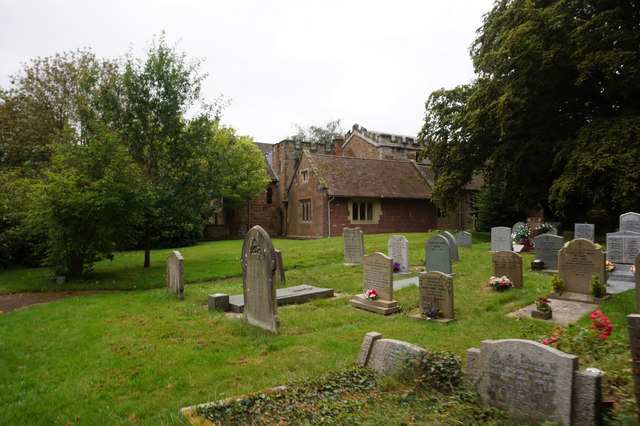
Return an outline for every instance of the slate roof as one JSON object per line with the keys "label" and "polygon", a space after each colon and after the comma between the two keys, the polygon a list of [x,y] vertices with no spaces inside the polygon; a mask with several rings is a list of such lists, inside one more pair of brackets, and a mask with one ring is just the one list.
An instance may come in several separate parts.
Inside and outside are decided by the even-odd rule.
{"label": "slate roof", "polygon": [[383,160],[377,160],[316,154],[305,151],[307,157],[315,174],[331,196],[352,197],[409,199],[429,199],[431,195],[430,187],[424,177],[418,172],[417,163],[409,161]]}

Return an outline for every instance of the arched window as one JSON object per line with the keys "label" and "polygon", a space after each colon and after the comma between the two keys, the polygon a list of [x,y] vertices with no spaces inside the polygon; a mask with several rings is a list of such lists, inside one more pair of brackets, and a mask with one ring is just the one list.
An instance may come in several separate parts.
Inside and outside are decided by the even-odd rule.
{"label": "arched window", "polygon": [[358,203],[354,201],[352,204],[352,220],[357,220],[359,219],[358,210]]}
{"label": "arched window", "polygon": [[273,193],[272,188],[268,188],[267,191],[266,200],[267,204],[272,204]]}
{"label": "arched window", "polygon": [[365,220],[365,203],[363,202],[360,203],[360,208],[359,219],[361,220]]}
{"label": "arched window", "polygon": [[381,214],[380,202],[376,200],[352,200],[349,202],[350,212],[350,221],[356,223],[377,223]]}

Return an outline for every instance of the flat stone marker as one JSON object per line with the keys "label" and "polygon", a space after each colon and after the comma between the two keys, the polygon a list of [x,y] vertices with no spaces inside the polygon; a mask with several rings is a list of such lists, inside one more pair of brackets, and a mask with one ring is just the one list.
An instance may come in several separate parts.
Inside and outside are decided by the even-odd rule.
{"label": "flat stone marker", "polygon": [[472,234],[468,232],[464,231],[457,232],[456,237],[456,238],[458,246],[463,247],[467,247],[471,248],[472,246]]}
{"label": "flat stone marker", "polygon": [[400,265],[400,269],[398,272],[394,272],[394,274],[401,275],[406,275],[410,274],[409,263],[409,250],[408,241],[406,237],[398,235],[394,235],[389,238],[388,243],[388,256],[393,259],[393,262],[398,262]]}
{"label": "flat stone marker", "polygon": [[243,316],[246,323],[259,327],[276,334],[279,332],[279,319],[277,314],[275,272],[277,265],[277,256],[269,235],[262,227],[256,225],[247,233],[243,244],[241,262],[243,273],[243,290],[245,306]]}
{"label": "flat stone marker", "polygon": [[538,424],[546,421],[560,422],[566,425],[595,425],[600,421],[601,415],[600,405],[601,399],[601,374],[578,369],[578,358],[537,342],[519,339],[496,340],[482,340],[480,349],[472,348],[467,351],[466,366],[466,378],[470,383],[479,379],[478,392],[484,404],[496,407],[506,412],[511,421]]}
{"label": "flat stone marker", "polygon": [[629,231],[619,231],[621,232],[609,233],[606,234],[607,254],[608,260],[613,263],[632,264],[635,260],[636,255],[640,252],[640,233]]}
{"label": "flat stone marker", "polygon": [[357,360],[358,363],[367,367],[373,369],[382,374],[397,371],[402,367],[404,361],[408,358],[418,358],[426,351],[421,347],[403,341],[392,339],[382,339],[382,335],[377,332],[370,332],[365,335]]}
{"label": "flat stone marker", "polygon": [[367,290],[376,290],[378,297],[375,299],[367,299],[363,294],[355,295],[353,299],[349,301],[349,304],[358,308],[386,315],[400,311],[397,303],[393,298],[393,276],[392,267],[393,259],[381,253],[377,252],[364,257],[363,272],[363,293]]}
{"label": "flat stone marker", "polygon": [[344,263],[346,265],[359,265],[363,263],[364,253],[364,242],[363,231],[358,227],[356,228],[343,228],[343,235]]}
{"label": "flat stone marker", "polygon": [[433,235],[426,242],[425,250],[426,268],[427,272],[432,271],[439,271],[448,274],[452,274],[451,257],[451,251],[447,239],[441,235]]}
{"label": "flat stone marker", "polygon": [[632,360],[631,371],[633,375],[634,383],[634,391],[636,398],[636,413],[640,413],[640,314],[631,314],[627,316],[627,322]]}
{"label": "flat stone marker", "polygon": [[547,270],[557,270],[558,266],[558,252],[564,245],[564,238],[559,236],[548,234],[543,234],[534,238],[535,259],[540,260],[544,262],[543,268]]}
{"label": "flat stone marker", "polygon": [[[419,275],[419,313],[411,316],[414,318],[428,320],[439,322],[449,322],[455,320],[454,312],[453,277],[438,271],[433,271],[429,272],[421,272]],[[441,313],[440,317],[435,319],[430,319],[422,315],[426,307],[427,302],[431,308],[436,307]]]}
{"label": "flat stone marker", "polygon": [[[321,288],[309,285],[300,285],[277,289],[276,294],[276,302],[278,306],[293,304],[302,304],[314,299],[333,297],[334,293],[333,289],[327,288]],[[243,294],[229,296],[225,295],[228,299],[225,310],[241,313],[244,311],[245,304]],[[216,295],[209,295],[209,308],[216,307]]]}
{"label": "flat stone marker", "polygon": [[453,263],[457,263],[459,260],[459,256],[457,244],[456,240],[453,235],[449,232],[445,231],[440,234],[446,238],[449,245],[452,262]]}
{"label": "flat stone marker", "polygon": [[619,231],[629,231],[633,232],[640,233],[640,214],[633,212],[630,212],[620,215],[619,220]]}
{"label": "flat stone marker", "polygon": [[511,229],[507,227],[492,227],[491,230],[491,251],[512,251]]}
{"label": "flat stone marker", "polygon": [[167,271],[167,291],[172,294],[176,295],[180,300],[184,299],[184,260],[179,251],[172,251],[167,257],[166,261]]}
{"label": "flat stone marker", "polygon": [[492,255],[492,275],[498,277],[505,276],[513,282],[515,288],[523,289],[523,281],[522,258],[520,254],[509,251],[498,251]]}
{"label": "flat stone marker", "polygon": [[574,226],[574,239],[582,238],[589,240],[594,243],[595,239],[595,225],[586,223],[575,223]]}
{"label": "flat stone marker", "polygon": [[603,251],[590,241],[585,239],[577,239],[571,241],[567,246],[560,249],[558,256],[558,274],[560,279],[564,280],[565,290],[568,292],[584,294],[591,296],[590,289],[591,280],[593,275],[598,275],[601,282],[605,283],[605,255]]}

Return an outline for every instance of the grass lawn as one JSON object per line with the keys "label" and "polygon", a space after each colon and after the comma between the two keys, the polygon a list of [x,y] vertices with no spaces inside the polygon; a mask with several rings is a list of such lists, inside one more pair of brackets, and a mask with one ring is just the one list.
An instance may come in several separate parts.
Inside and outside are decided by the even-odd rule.
{"label": "grass lawn", "polygon": [[[446,350],[464,358],[466,350],[486,339],[519,338],[538,340],[551,334],[554,323],[505,317],[508,312],[531,303],[550,292],[550,276],[529,270],[533,255],[523,255],[525,289],[496,293],[487,286],[491,271],[489,234],[475,233],[472,248],[460,247],[460,262],[453,267],[456,322],[444,325],[408,318],[418,312],[418,287],[405,288],[394,293],[403,311],[389,318],[349,307],[349,295],[362,292],[362,268],[342,266],[342,239],[338,238],[305,241],[274,239],[274,246],[282,251],[288,287],[302,283],[333,288],[341,297],[279,308],[280,334],[276,336],[244,324],[242,319],[206,310],[207,295],[218,292],[233,294],[242,292],[240,257],[242,240],[201,243],[193,247],[179,249],[185,260],[185,301],[170,298],[165,289],[165,259],[170,250],[152,251],[152,268],[142,269],[143,252],[118,253],[113,261],[98,262],[92,277],[80,283],[53,284],[46,269],[23,269],[0,272],[0,293],[81,289],[116,289],[132,291],[77,297],[0,315],[0,424],[107,424],[135,422],[144,424],[179,423],[178,410],[182,407],[254,392],[299,379],[353,366],[365,333],[378,330],[384,337],[404,340],[435,351]],[[582,368],[595,365],[609,373],[604,395],[614,401],[617,419],[633,418],[633,388],[628,370],[629,351],[625,316],[635,310],[633,290],[610,298],[600,307],[615,325],[606,356],[579,353]],[[411,264],[424,264],[424,246],[429,234],[408,234]],[[385,251],[388,235],[365,235],[365,252]],[[405,403],[400,397],[397,408],[400,414]],[[577,324],[588,327],[588,318]]]}

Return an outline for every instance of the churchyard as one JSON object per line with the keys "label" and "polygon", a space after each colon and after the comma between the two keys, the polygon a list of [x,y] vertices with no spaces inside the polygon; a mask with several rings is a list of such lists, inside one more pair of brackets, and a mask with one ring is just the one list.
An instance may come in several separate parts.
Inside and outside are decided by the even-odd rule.
{"label": "churchyard", "polygon": [[[626,316],[635,312],[634,290],[612,295],[598,307],[615,324],[609,339],[592,339],[588,315],[561,330],[555,322],[506,316],[552,293],[551,275],[531,270],[534,253],[522,253],[522,287],[498,292],[489,286],[492,269],[492,239],[490,233],[473,233],[471,247],[459,245],[457,262],[451,262],[454,304],[451,322],[417,321],[411,316],[420,315],[422,301],[431,300],[432,292],[420,294],[418,286],[408,286],[392,291],[400,312],[385,315],[350,306],[350,299],[363,293],[363,264],[345,265],[342,237],[304,241],[273,239],[273,246],[281,251],[287,286],[309,285],[333,289],[335,297],[277,308],[279,327],[276,334],[245,323],[239,314],[207,309],[208,296],[215,293],[241,294],[243,290],[241,259],[243,240],[215,241],[177,249],[184,260],[184,300],[166,291],[167,258],[173,249],[153,251],[151,269],[139,268],[142,252],[118,253],[113,261],[97,262],[92,279],[55,285],[46,269],[0,271],[0,292],[103,289],[121,291],[73,298],[0,314],[0,424],[111,424],[135,422],[145,424],[176,424],[184,421],[177,413],[183,407],[259,392],[295,381],[306,392],[304,404],[316,407],[314,421],[329,423],[424,423],[453,420],[466,424],[509,424],[499,411],[482,405],[472,391],[455,385],[441,388],[417,374],[406,380],[406,370],[398,376],[376,377],[354,366],[363,353],[363,337],[373,331],[388,339],[397,339],[437,353],[444,350],[460,357],[462,368],[470,356],[482,365],[481,351],[488,340],[523,339],[539,342],[558,339],[558,348],[573,355],[571,368],[593,367],[607,372],[601,387],[608,417],[618,424],[634,424],[634,397]],[[418,276],[426,267],[425,249],[430,239],[434,252],[442,253],[439,233],[407,233],[410,275],[394,276],[395,280]],[[364,254],[387,253],[390,234],[364,235]],[[320,392],[312,391],[318,383],[335,393],[343,389],[351,398],[315,401]],[[426,291],[440,282],[437,271],[422,276]],[[277,399],[267,394],[252,398],[263,403]],[[268,417],[274,422],[288,418],[285,412]],[[237,423],[252,419],[237,411]],[[296,410],[296,401],[282,410]],[[442,277],[449,290],[452,278]]]}

